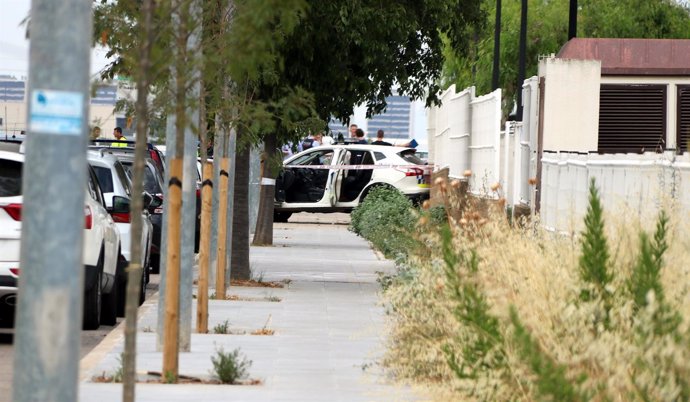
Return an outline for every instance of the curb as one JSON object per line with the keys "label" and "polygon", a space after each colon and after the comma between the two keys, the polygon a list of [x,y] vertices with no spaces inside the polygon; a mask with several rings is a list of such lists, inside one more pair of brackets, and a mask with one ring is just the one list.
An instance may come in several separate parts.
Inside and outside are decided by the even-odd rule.
{"label": "curb", "polygon": [[[102,341],[80,360],[80,368],[79,381],[84,382],[90,380],[93,370],[115,347],[118,343],[122,341],[124,337],[125,320],[123,319]],[[139,307],[137,315],[138,318],[137,323],[138,324],[151,307],[157,305],[158,299],[158,291],[152,297]]]}

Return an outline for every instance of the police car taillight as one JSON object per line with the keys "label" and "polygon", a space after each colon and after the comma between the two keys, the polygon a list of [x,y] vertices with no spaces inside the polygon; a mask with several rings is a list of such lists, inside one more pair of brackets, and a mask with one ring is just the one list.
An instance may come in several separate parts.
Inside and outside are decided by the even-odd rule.
{"label": "police car taillight", "polygon": [[395,170],[402,172],[407,176],[420,176],[424,175],[424,171],[422,169],[413,167],[397,167],[399,168],[395,168]]}

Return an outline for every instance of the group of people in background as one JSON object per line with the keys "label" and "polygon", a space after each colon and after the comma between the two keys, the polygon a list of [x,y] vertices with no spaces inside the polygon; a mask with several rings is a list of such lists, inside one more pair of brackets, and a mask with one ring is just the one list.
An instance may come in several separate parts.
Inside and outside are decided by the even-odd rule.
{"label": "group of people in background", "polygon": [[[317,133],[309,135],[294,147],[292,143],[287,144],[282,147],[283,156],[286,158],[293,155],[294,148],[299,152],[322,145],[330,145],[337,141],[329,135],[325,135],[322,131]],[[364,131],[355,124],[351,124],[349,128],[350,139],[346,141],[340,133],[339,135],[338,142],[344,142],[358,144],[366,144],[386,146],[392,146],[394,144],[384,141],[384,130],[377,130],[376,140],[369,142],[365,137]],[[401,145],[399,146],[413,146],[411,141]]]}
{"label": "group of people in background", "polygon": [[[127,141],[127,138],[123,134],[122,127],[115,127],[113,131],[113,137],[115,138],[115,142],[112,142],[110,146],[113,147],[125,147],[128,145],[123,141]],[[101,138],[101,129],[99,126],[95,126],[92,130],[90,136],[90,140],[96,140]]]}

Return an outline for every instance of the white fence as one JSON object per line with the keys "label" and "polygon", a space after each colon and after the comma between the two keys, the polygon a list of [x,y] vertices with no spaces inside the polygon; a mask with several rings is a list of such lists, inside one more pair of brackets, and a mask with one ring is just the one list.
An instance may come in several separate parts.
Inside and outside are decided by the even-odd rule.
{"label": "white fence", "polygon": [[[448,167],[450,177],[461,178],[465,170],[471,170],[470,191],[476,194],[505,197],[508,206],[528,206],[534,211],[537,196],[540,197],[540,214],[542,224],[549,229],[562,232],[580,231],[588,203],[588,189],[591,178],[595,178],[605,208],[636,214],[643,222],[654,218],[663,202],[673,199],[683,214],[690,214],[690,153],[679,156],[673,153],[621,154],[602,155],[565,152],[555,153],[546,152],[542,157],[541,194],[536,196],[538,134],[539,85],[537,77],[532,77],[523,83],[523,122],[507,122],[501,132],[501,90],[476,98],[474,86],[456,94],[453,86],[441,95],[442,105],[430,109],[428,130],[430,145],[430,160],[439,169]],[[500,183],[501,189],[497,194],[489,189],[496,183]]]}
{"label": "white fence", "polygon": [[[529,179],[536,176],[536,151],[537,77],[526,80],[523,91],[525,102],[523,123],[507,122],[504,131],[501,131],[502,112],[501,107],[502,93],[500,89],[484,96],[476,97],[474,86],[456,94],[454,85],[441,95],[442,106],[431,108],[429,113],[428,128],[430,159],[438,169],[449,168],[449,176],[457,178],[461,178],[466,170],[471,170],[470,189],[472,193],[496,197],[501,196],[505,197],[509,205],[520,203],[533,206],[533,187],[528,186]],[[501,189],[498,193],[490,190],[495,183],[500,184]]]}
{"label": "white fence", "polygon": [[608,155],[561,153],[545,153],[542,159],[542,177],[541,220],[543,225],[550,229],[563,232],[580,231],[583,226],[582,221],[588,207],[588,190],[590,178],[595,178],[604,208],[610,211],[616,210],[634,214],[643,221],[653,219],[664,202],[672,200],[676,202],[682,214],[690,213],[690,154],[679,156],[671,152],[663,154],[649,153],[641,154],[614,154]]}

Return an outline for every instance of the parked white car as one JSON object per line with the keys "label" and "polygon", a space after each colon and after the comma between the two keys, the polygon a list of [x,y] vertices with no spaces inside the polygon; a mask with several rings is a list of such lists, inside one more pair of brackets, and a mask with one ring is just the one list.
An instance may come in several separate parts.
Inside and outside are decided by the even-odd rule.
{"label": "parked white car", "polygon": [[[131,241],[132,237],[131,224],[131,216],[129,206],[132,195],[132,185],[125,168],[117,157],[106,152],[100,151],[91,151],[87,152],[87,158],[96,175],[104,197],[106,209],[111,215],[120,234],[121,240],[121,255],[123,259],[118,265],[118,287],[119,285],[118,315],[124,316],[126,280],[125,268],[131,260]],[[140,304],[144,303],[146,285],[148,281],[148,267],[150,260],[150,250],[153,228],[148,211],[146,207],[142,212],[142,233],[141,240],[142,254],[140,264],[144,267],[140,290]]]}
{"label": "parked white car", "polygon": [[306,150],[285,160],[283,170],[276,181],[276,190],[274,220],[283,223],[295,212],[349,212],[363,201],[371,189],[377,186],[385,186],[397,189],[416,203],[428,198],[431,167],[415,156],[415,150],[411,148],[377,145],[354,144],[321,146]]}
{"label": "parked white car", "polygon": [[[83,329],[97,329],[101,323],[111,325],[116,324],[116,288],[115,284],[120,243],[120,236],[111,217],[106,211],[102,194],[93,171],[89,168],[84,210],[83,263],[85,267]],[[14,311],[17,289],[17,279],[20,274],[20,264],[21,211],[23,199],[21,184],[24,155],[14,152],[0,151],[0,326],[12,327],[14,323]]]}

